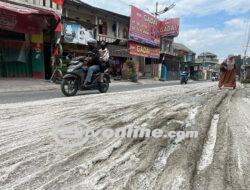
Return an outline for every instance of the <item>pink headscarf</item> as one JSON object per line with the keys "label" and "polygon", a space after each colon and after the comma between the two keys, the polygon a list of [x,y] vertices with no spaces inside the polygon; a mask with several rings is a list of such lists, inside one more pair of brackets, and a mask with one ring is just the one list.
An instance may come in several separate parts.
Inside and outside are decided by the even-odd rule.
{"label": "pink headscarf", "polygon": [[234,56],[233,55],[229,55],[227,59],[227,69],[229,70],[233,70],[234,68],[235,63]]}

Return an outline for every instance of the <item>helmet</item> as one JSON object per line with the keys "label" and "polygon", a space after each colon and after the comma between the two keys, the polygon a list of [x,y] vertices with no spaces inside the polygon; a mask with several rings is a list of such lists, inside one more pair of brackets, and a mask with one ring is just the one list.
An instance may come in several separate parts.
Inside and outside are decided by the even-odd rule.
{"label": "helmet", "polygon": [[88,43],[86,44],[96,46],[97,45],[97,41],[93,39],[94,40],[90,40],[86,42]]}
{"label": "helmet", "polygon": [[89,40],[87,43],[90,50],[94,49],[97,45],[97,41],[95,40]]}

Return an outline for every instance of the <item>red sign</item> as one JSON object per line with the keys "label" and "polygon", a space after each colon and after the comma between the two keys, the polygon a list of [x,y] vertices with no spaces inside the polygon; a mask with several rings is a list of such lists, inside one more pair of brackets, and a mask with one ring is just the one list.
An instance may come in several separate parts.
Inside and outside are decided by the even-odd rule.
{"label": "red sign", "polygon": [[150,47],[134,42],[130,42],[129,45],[130,50],[130,54],[135,56],[139,56],[151,58],[155,58],[158,59],[160,55],[160,48],[154,48]]}
{"label": "red sign", "polygon": [[130,39],[140,43],[144,43],[156,46],[159,46],[160,44],[159,29],[159,20],[153,16],[133,6],[132,5],[131,11],[130,28],[129,35]]}
{"label": "red sign", "polygon": [[160,26],[160,36],[164,37],[169,36],[175,37],[179,35],[179,18],[173,18],[175,19],[164,20],[166,21],[161,21]]}

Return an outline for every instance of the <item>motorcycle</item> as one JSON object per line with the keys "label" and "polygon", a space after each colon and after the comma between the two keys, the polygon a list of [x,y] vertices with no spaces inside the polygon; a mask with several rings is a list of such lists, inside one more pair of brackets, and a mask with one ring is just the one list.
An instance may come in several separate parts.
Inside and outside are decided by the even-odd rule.
{"label": "motorcycle", "polygon": [[91,83],[85,87],[84,83],[88,69],[87,65],[89,60],[89,57],[76,57],[78,58],[74,58],[70,63],[70,66],[68,67],[67,72],[64,76],[61,85],[61,89],[62,93],[66,96],[75,96],[78,91],[93,90],[99,90],[100,93],[105,93],[109,90],[110,77],[108,69],[105,70],[104,75],[104,83],[101,84],[99,81],[100,81],[100,73],[93,73],[92,80],[91,78]]}
{"label": "motorcycle", "polygon": [[218,81],[218,77],[216,76],[212,76],[211,79],[213,82],[216,81]]}
{"label": "motorcycle", "polygon": [[188,80],[188,72],[184,71],[183,71],[180,76],[180,83],[183,84],[187,84]]}

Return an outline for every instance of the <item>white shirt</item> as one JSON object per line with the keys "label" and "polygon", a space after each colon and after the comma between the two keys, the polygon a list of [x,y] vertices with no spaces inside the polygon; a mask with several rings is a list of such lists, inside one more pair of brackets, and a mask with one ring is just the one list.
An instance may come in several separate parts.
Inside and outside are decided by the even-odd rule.
{"label": "white shirt", "polygon": [[105,61],[103,62],[107,62],[108,61],[110,56],[109,55],[109,51],[106,47],[104,50],[100,49],[99,52],[100,56],[100,60]]}

